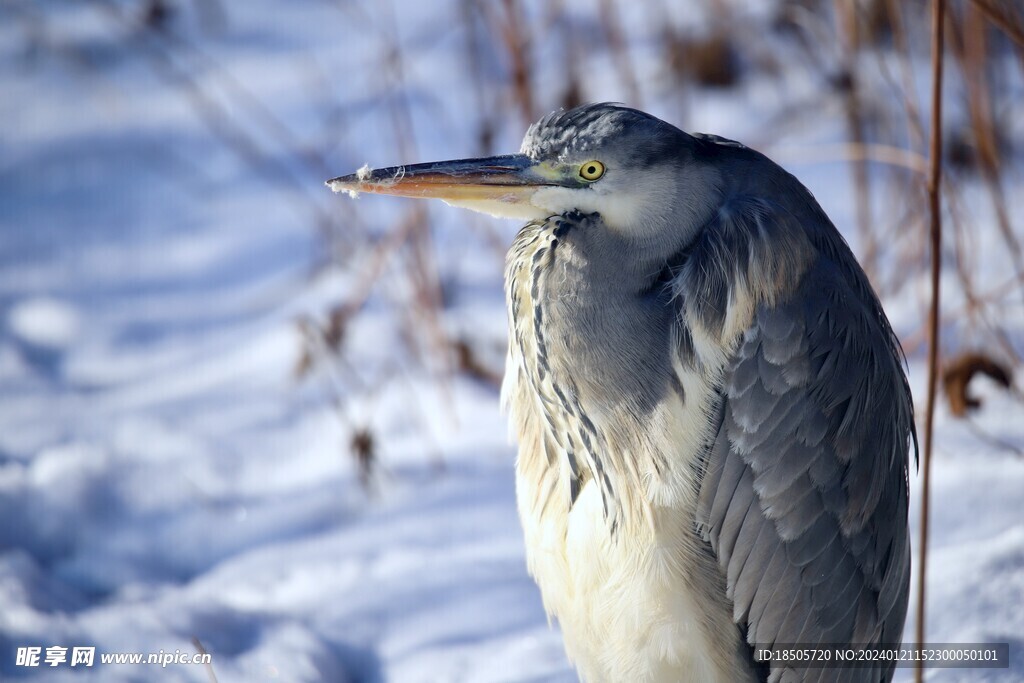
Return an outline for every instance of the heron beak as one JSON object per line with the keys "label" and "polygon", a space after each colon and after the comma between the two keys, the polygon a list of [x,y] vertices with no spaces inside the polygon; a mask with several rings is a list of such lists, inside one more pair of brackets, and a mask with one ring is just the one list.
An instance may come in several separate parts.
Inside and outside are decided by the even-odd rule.
{"label": "heron beak", "polygon": [[506,155],[493,157],[428,163],[371,170],[365,167],[356,173],[331,179],[325,182],[335,192],[347,192],[354,197],[360,192],[419,198],[437,198],[451,205],[479,211],[500,217],[533,219],[544,217],[551,213],[533,205],[531,199],[536,191],[542,187],[562,184],[554,168],[537,162],[525,155]]}

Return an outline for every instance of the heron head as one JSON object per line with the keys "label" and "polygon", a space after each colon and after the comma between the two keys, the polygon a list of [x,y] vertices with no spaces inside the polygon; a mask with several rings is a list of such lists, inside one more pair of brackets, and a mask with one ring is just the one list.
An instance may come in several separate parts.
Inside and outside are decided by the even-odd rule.
{"label": "heron head", "polygon": [[440,199],[447,203],[501,217],[536,220],[572,211],[601,214],[603,225],[621,235],[647,242],[661,239],[668,230],[677,238],[715,205],[719,178],[713,168],[694,159],[695,139],[680,130],[648,114],[616,104],[591,104],[547,115],[528,129],[519,154],[401,166],[363,171],[326,181],[333,190]]}

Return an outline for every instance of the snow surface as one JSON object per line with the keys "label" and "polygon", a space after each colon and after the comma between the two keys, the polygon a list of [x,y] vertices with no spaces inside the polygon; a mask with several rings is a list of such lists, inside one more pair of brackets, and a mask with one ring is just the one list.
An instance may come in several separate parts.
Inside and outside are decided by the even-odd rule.
{"label": "snow surface", "polygon": [[[135,48],[149,39],[92,3],[16,3],[0,8],[0,456],[0,680],[207,681],[206,668],[192,665],[26,668],[13,665],[17,646],[92,645],[100,652],[196,652],[195,637],[211,654],[218,681],[575,681],[525,568],[513,488],[513,455],[494,389],[463,377],[445,381],[409,358],[395,310],[415,305],[401,283],[381,285],[346,331],[344,354],[363,384],[327,370],[296,382],[300,315],[317,317],[358,284],[368,253],[341,238],[343,257],[322,268],[325,243],[310,219],[309,205],[331,212],[343,227],[390,226],[406,205],[387,199],[349,203],[322,191],[323,180],[369,161],[378,165],[403,162],[387,116],[375,104],[395,96],[379,68],[390,31],[407,47],[406,80],[419,161],[475,154],[466,116],[479,105],[467,84],[458,3],[347,4],[256,0],[228,9],[225,23],[207,35],[188,11],[172,17],[170,31],[201,43],[204,56],[181,58],[179,65],[261,142],[258,168],[282,168],[301,188],[283,189],[214,133],[178,82],[164,76]],[[934,468],[928,638],[932,642],[1010,641],[1014,670],[934,670],[929,681],[1022,680],[1024,670],[1024,459],[978,435],[978,429],[1024,448],[1021,403],[981,382],[985,406],[972,427],[939,409]],[[442,280],[452,289],[442,324],[500,348],[504,335],[500,257],[487,235],[509,242],[514,224],[473,231],[483,221],[444,207],[432,208]],[[744,140],[806,145],[842,139],[841,113],[824,108],[819,119],[773,139],[761,115],[812,92],[811,77],[799,71],[690,99],[686,126]],[[791,165],[844,232],[854,224],[847,168],[837,163]],[[239,105],[225,74],[248,89],[304,148],[322,151],[331,164],[322,174],[299,163],[263,116]],[[362,491],[348,446],[357,428],[373,432],[382,468],[372,495]],[[913,279],[886,305],[901,335],[918,331],[924,279]],[[611,63],[596,56],[585,96],[596,101],[625,99]],[[648,45],[643,14],[624,13],[637,68],[654,71],[660,57]],[[647,108],[674,121],[663,81],[643,82]],[[513,151],[524,128],[511,113],[495,144]],[[911,380],[921,409],[924,383],[921,356],[911,355]],[[558,65],[554,45],[538,40],[538,64]],[[575,20],[593,21],[594,3],[572,3]],[[553,103],[557,82],[542,68],[537,81]],[[916,540],[920,481],[914,473],[912,521]],[[1008,320],[1019,342],[1024,323],[1019,312]],[[994,254],[981,253],[992,271],[1007,271]],[[501,76],[501,65],[483,63],[484,74]],[[1013,215],[1021,216],[1020,172]],[[342,108],[343,124],[328,114]]]}

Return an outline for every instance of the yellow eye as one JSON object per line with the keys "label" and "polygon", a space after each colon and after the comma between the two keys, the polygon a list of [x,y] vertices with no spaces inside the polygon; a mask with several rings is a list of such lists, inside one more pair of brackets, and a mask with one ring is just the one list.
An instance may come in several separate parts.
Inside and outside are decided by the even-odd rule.
{"label": "yellow eye", "polygon": [[587,181],[595,181],[601,178],[605,171],[605,166],[600,162],[595,160],[584,163],[580,168],[579,173],[581,178]]}

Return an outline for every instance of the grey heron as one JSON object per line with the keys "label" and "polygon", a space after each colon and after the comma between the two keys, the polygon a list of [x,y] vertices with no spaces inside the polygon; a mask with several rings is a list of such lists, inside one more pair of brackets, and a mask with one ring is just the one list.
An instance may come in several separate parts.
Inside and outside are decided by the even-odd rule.
{"label": "grey heron", "polygon": [[529,569],[540,587],[545,609],[561,623],[567,653],[588,683],[778,680],[889,681],[893,663],[853,669],[816,669],[754,658],[754,647],[784,644],[899,645],[909,591],[908,460],[914,433],[912,403],[898,342],[875,293],[843,238],[805,187],[770,159],[734,141],[683,131],[646,113],[614,104],[592,104],[548,115],[529,128],[519,154],[359,171],[327,182],[333,190],[430,198],[503,217],[526,219],[509,249],[505,274],[510,344],[501,396],[518,438],[516,485]]}

